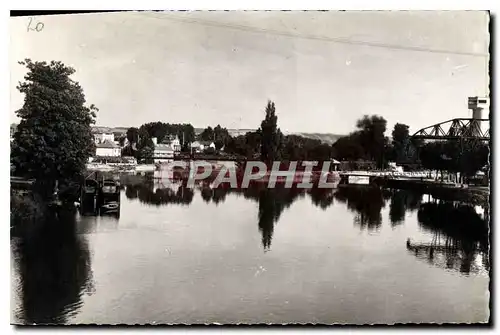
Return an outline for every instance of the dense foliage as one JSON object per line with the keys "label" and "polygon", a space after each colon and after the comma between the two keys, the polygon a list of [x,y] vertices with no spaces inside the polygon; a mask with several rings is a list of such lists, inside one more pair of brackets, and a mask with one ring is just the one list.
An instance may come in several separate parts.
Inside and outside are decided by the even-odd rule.
{"label": "dense foliage", "polygon": [[244,135],[240,135],[235,137],[231,137],[228,142],[225,148],[225,152],[230,154],[234,154],[243,156],[249,159],[255,158],[256,156],[260,156],[260,148],[261,134],[259,130],[254,132],[248,132]]}
{"label": "dense foliage", "polygon": [[128,141],[131,145],[135,143],[136,145],[138,141],[139,131],[139,129],[135,127],[132,127],[128,129],[126,133],[126,137]]}
{"label": "dense foliage", "polygon": [[461,179],[473,176],[480,170],[488,164],[489,152],[489,147],[485,144],[481,144],[470,141],[447,141],[443,142],[431,142],[424,144],[420,150],[420,157],[422,165],[425,169],[437,171],[441,172],[441,176],[444,171],[454,174],[460,173]]}
{"label": "dense foliage", "polygon": [[392,160],[396,162],[403,162],[407,160],[407,148],[410,143],[409,126],[404,124],[397,123],[394,127],[392,134]]}
{"label": "dense foliage", "polygon": [[280,130],[277,126],[277,119],[274,102],[268,101],[265,112],[266,113],[265,118],[261,123],[260,131],[261,135],[261,159],[265,162],[269,162],[281,159],[281,153],[283,136]]}
{"label": "dense foliage", "polygon": [[146,128],[141,126],[139,130],[137,148],[136,156],[137,160],[146,163],[152,163],[153,159],[154,149],[154,144],[152,138]]}
{"label": "dense foliage", "polygon": [[336,159],[341,160],[368,160],[376,162],[377,167],[384,168],[389,157],[387,157],[391,150],[388,139],[385,135],[387,121],[382,117],[375,115],[369,116],[365,115],[364,117],[357,121],[355,131],[335,142],[333,146],[333,154]]}
{"label": "dense foliage", "polygon": [[226,146],[231,138],[231,136],[226,128],[222,128],[219,124],[213,128],[209,126],[205,129],[203,131],[198,137],[199,140],[204,141],[213,141],[217,150],[220,150]]}
{"label": "dense foliage", "polygon": [[186,149],[189,143],[193,142],[195,139],[195,132],[194,127],[190,124],[175,124],[165,123],[157,121],[144,124],[139,128],[140,133],[144,134],[144,132],[147,133],[149,138],[157,138],[158,143],[160,143],[167,139],[168,136],[178,136],[179,139],[183,148]]}
{"label": "dense foliage", "polygon": [[16,113],[21,120],[14,135],[11,147],[11,163],[15,167],[15,175],[35,179],[40,193],[48,198],[53,192],[56,181],[62,189],[67,188],[77,183],[83,172],[88,158],[94,154],[95,150],[91,128],[94,121],[97,109],[94,105],[86,106],[86,100],[81,86],[69,77],[76,72],[73,68],[65,66],[62,62],[35,62],[27,59],[19,64],[25,65],[28,70],[23,82],[18,85],[18,90],[25,95],[24,104]]}

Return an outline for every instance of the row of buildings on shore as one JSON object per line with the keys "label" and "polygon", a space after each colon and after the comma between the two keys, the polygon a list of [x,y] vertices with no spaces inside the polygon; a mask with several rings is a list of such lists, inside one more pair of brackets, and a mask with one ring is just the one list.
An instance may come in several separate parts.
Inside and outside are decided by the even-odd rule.
{"label": "row of buildings on shore", "polygon": [[[130,146],[135,149],[135,143],[132,144],[128,143],[126,136],[127,128],[116,128],[108,129],[105,127],[93,127],[92,132],[96,149],[94,157],[109,158],[113,157],[114,158],[122,156],[122,152],[125,147]],[[153,155],[155,163],[173,159],[174,155],[175,154],[181,151],[182,143],[177,135],[169,135],[158,144],[157,138],[153,138],[154,150],[154,155]],[[215,149],[215,143],[212,141],[195,141],[189,144],[189,146],[194,153],[198,153],[203,152],[209,148]],[[17,129],[17,124],[13,123],[10,126],[10,141],[13,141],[14,134]]]}
{"label": "row of buildings on shore", "polygon": [[[96,147],[95,157],[121,157],[123,148],[130,146],[135,150],[135,143],[130,144],[126,138],[122,141],[119,140],[120,136],[115,133],[110,132],[94,131],[94,139]],[[172,160],[175,154],[180,152],[182,147],[181,141],[177,135],[170,135],[165,137],[161,143],[158,143],[157,138],[152,138],[154,149],[153,157],[155,163]],[[192,151],[197,153],[202,152],[209,148],[215,149],[215,143],[212,141],[195,141],[189,144]]]}

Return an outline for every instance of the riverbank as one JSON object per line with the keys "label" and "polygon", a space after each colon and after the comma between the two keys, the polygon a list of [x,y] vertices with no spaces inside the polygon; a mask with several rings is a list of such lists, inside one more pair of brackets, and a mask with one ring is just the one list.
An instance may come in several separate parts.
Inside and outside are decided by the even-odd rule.
{"label": "riverbank", "polygon": [[15,192],[11,192],[10,207],[10,225],[11,237],[21,237],[28,240],[35,237],[42,231],[48,227],[57,224],[59,216],[71,216],[76,213],[76,209],[72,204],[66,203],[60,203],[55,206],[53,201],[45,201],[34,194],[19,194]]}
{"label": "riverbank", "polygon": [[140,172],[154,172],[158,167],[154,164],[141,164],[135,165],[115,163],[108,163],[104,164],[100,163],[88,163],[86,166],[87,171],[111,172],[131,173]]}
{"label": "riverbank", "polygon": [[484,187],[463,185],[458,185],[433,181],[411,180],[386,179],[379,179],[369,183],[363,184],[356,184],[342,183],[338,185],[341,187],[360,187],[367,188],[374,187],[387,189],[406,190],[415,192],[421,194],[428,194],[437,199],[448,201],[454,201],[482,206],[489,206],[490,196],[490,191],[488,187]]}

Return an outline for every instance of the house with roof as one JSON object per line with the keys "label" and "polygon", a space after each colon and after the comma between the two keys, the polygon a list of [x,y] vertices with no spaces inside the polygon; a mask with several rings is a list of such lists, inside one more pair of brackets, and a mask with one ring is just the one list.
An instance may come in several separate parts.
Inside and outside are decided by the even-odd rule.
{"label": "house with roof", "polygon": [[174,158],[174,150],[170,144],[166,144],[162,143],[158,144],[157,142],[157,138],[156,137],[152,138],[152,139],[154,146],[154,150],[153,157],[154,163],[159,163],[172,161]]}
{"label": "house with roof", "polygon": [[120,157],[121,155],[121,150],[120,146],[113,142],[115,141],[106,140],[101,143],[97,143],[96,146],[96,156],[101,157]]}
{"label": "house with roof", "polygon": [[216,149],[215,148],[215,143],[212,141],[195,141],[191,143],[191,148],[193,151],[194,152],[202,152],[207,149],[210,148]]}
{"label": "house with roof", "polygon": [[170,146],[174,151],[175,152],[180,152],[181,150],[181,144],[179,139],[177,135],[167,135],[161,144],[165,144]]}
{"label": "house with roof", "polygon": [[103,143],[107,141],[113,142],[115,141],[115,137],[113,133],[101,132],[96,132],[92,135],[94,135],[94,140],[95,144],[99,144]]}

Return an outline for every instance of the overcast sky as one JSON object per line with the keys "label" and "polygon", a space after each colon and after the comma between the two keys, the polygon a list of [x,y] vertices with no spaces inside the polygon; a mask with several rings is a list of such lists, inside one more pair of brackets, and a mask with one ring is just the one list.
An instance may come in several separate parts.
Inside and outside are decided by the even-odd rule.
{"label": "overcast sky", "polygon": [[[262,120],[267,99],[275,100],[279,126],[282,130],[293,132],[322,132],[346,134],[353,130],[356,119],[365,114],[378,114],[386,117],[390,128],[397,122],[409,124],[413,132],[428,125],[456,117],[469,117],[466,97],[487,94],[488,77],[487,56],[489,39],[487,13],[470,12],[222,12],[114,13],[34,17],[32,25],[43,21],[43,31],[27,31],[28,17],[11,18],[10,30],[11,94],[11,119],[16,122],[15,111],[23,104],[23,97],[15,88],[26,71],[16,62],[25,58],[42,61],[59,60],[77,69],[74,79],[82,85],[89,104],[93,103],[100,109],[96,124],[104,126],[137,126],[152,121],[192,123],[196,128],[219,124],[229,128],[257,128]],[[372,44],[427,49],[423,51],[377,47]],[[338,39],[352,41],[356,43],[337,43]],[[436,50],[451,51],[447,55]]]}

